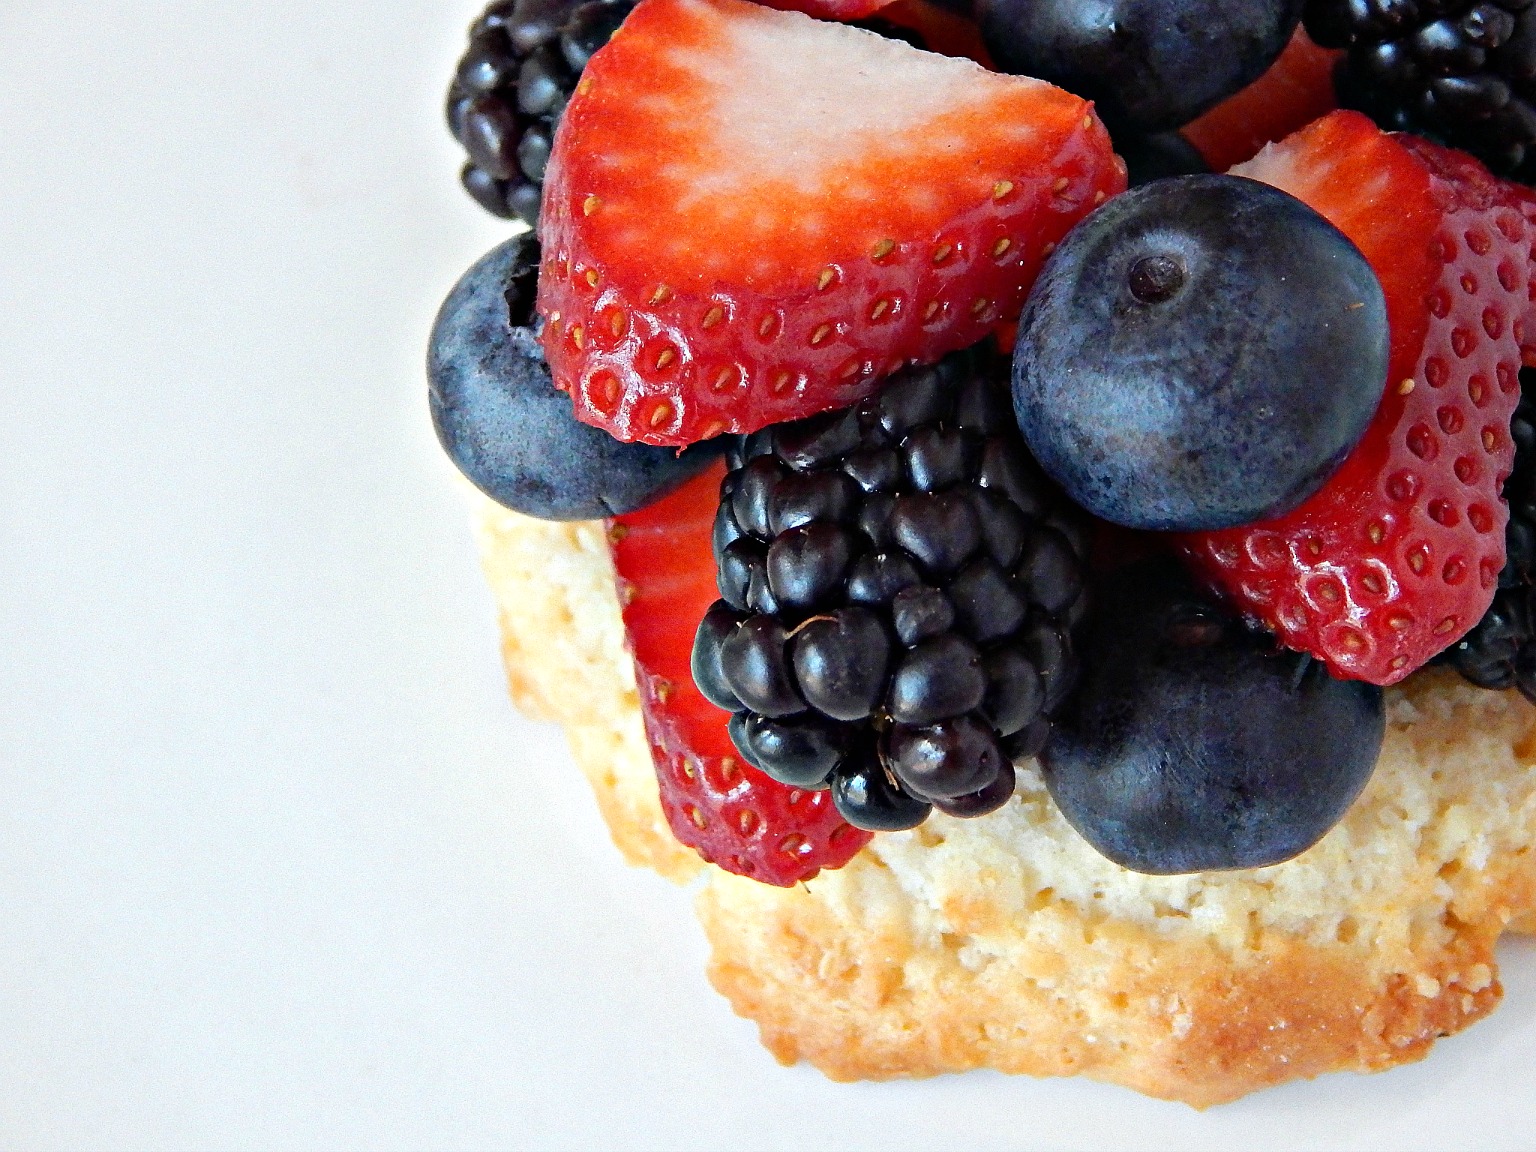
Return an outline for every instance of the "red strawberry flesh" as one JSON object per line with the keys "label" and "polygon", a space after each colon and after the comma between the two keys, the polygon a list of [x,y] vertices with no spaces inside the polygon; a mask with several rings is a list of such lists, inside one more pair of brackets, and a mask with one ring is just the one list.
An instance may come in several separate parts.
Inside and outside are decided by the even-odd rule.
{"label": "red strawberry flesh", "polygon": [[924,52],[862,30],[735,0],[642,0],[610,44],[593,57],[561,122],[545,183],[539,309],[546,320],[544,343],[555,382],[573,397],[577,416],[624,439],[678,445],[848,405],[903,362],[931,360],[983,338],[1000,319],[1015,316],[1045,257],[1075,221],[1124,186],[1123,170],[1088,102],[1039,81],[990,73],[972,62]]}
{"label": "red strawberry flesh", "polygon": [[841,820],[827,791],[812,792],[783,785],[742,762],[726,730],[727,715],[704,698],[691,679],[690,658],[696,627],[718,595],[710,540],[722,471],[716,467],[652,506],[611,521],[610,536],[626,630],[635,661],[641,707],[657,773],[662,807],[675,838],[722,868],[773,885],[789,886],[814,876],[819,869],[842,867],[871,837]]}
{"label": "red strawberry flesh", "polygon": [[1237,171],[1295,194],[1334,223],[1361,249],[1381,280],[1387,303],[1393,350],[1383,401],[1365,437],[1319,493],[1287,515],[1261,524],[1184,537],[1184,550],[1199,571],[1288,645],[1320,657],[1334,674],[1386,685],[1401,680],[1476,624],[1491,601],[1503,561],[1507,508],[1499,493],[1514,461],[1508,423],[1519,398],[1518,370],[1536,334],[1529,289],[1533,211],[1531,194],[1496,181],[1473,161],[1412,139],[1385,135],[1359,114],[1339,112],[1312,124]]}

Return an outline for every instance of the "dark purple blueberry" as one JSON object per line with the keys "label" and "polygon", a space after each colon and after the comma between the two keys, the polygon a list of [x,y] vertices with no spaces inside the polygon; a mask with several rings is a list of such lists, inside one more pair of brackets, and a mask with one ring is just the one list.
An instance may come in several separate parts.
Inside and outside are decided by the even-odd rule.
{"label": "dark purple blueberry", "polygon": [[948,633],[916,646],[902,657],[893,675],[887,704],[891,717],[902,724],[923,725],[958,716],[980,706],[987,690],[987,680],[980,654],[972,644],[955,634]]}
{"label": "dark purple blueberry", "polygon": [[1288,860],[1315,844],[1341,818],[1373,773],[1385,724],[1382,689],[1361,682],[1335,680],[1311,658],[1276,648],[1272,637],[1249,630],[1194,587],[1174,560],[1160,559],[1125,567],[1108,582],[1084,641],[1084,673],[1078,692],[1056,718],[1041,759],[1047,785],[1066,819],[1098,850],[1123,867],[1158,874],[1264,867]]}
{"label": "dark purple blueberry", "polygon": [[793,666],[803,697],[814,709],[831,718],[843,721],[866,720],[878,705],[885,691],[891,648],[883,625],[874,613],[861,608],[846,608],[808,621],[793,638]]}
{"label": "dark purple blueberry", "polygon": [[1384,297],[1375,272],[1345,235],[1303,202],[1258,181],[1212,174],[1166,180],[1117,196],[1070,233],[1037,279],[1021,318],[1014,362],[1014,402],[1020,428],[1037,460],[1076,503],[1109,522],[1156,530],[1207,530],[1249,523],[1284,513],[1318,490],[1364,434],[1380,401],[1390,351]]}
{"label": "dark purple blueberry", "polygon": [[1044,79],[1092,101],[1112,131],[1130,133],[1161,132],[1181,126],[1254,81],[1280,56],[1300,19],[1300,0],[1025,0],[977,0],[977,18],[985,44],[1000,70]]}
{"label": "dark purple blueberry", "polygon": [[655,501],[705,467],[718,453],[718,445],[702,445],[679,456],[672,449],[620,443],[604,432],[576,421],[569,397],[554,388],[541,346],[531,326],[539,247],[531,235],[507,240],[476,263],[455,286],[437,315],[428,350],[429,407],[440,444],[465,476],[492,499],[523,514],[554,520],[595,519],[631,511]]}
{"label": "dark purple blueberry", "polygon": [[896,725],[887,733],[886,762],[905,790],[927,800],[961,797],[988,788],[1010,763],[1000,746],[996,735],[988,725],[971,715],[963,715],[924,727]]}
{"label": "dark purple blueberry", "polygon": [[1148,135],[1123,135],[1116,139],[1116,150],[1126,163],[1128,187],[1134,188],[1162,179],[1178,176],[1209,172],[1209,167],[1198,150],[1181,133],[1170,131]]}
{"label": "dark purple blueberry", "polygon": [[789,664],[786,632],[772,616],[754,615],[744,621],[723,642],[719,659],[727,686],[745,706],[758,714],[776,718],[804,712],[806,705],[796,688]]}

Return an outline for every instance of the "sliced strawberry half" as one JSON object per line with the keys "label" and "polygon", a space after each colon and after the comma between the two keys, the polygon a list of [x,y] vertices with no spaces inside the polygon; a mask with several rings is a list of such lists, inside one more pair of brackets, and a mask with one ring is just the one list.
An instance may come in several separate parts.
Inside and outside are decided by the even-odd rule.
{"label": "sliced strawberry half", "polygon": [[930,360],[979,340],[1001,319],[1016,315],[1043,259],[1075,221],[1124,186],[1123,169],[1089,103],[1040,81],[991,73],[968,61],[923,52],[862,30],[736,0],[642,0],[610,44],[593,57],[561,122],[545,184],[539,302],[547,355],[556,384],[572,395],[578,417],[625,440],[680,445],[848,405],[906,360]]}
{"label": "sliced strawberry half", "polygon": [[1338,107],[1332,77],[1334,65],[1342,52],[1317,47],[1300,27],[1278,60],[1257,80],[1179,130],[1198,151],[1212,171],[1222,171],[1254,157],[1267,144],[1281,140]]}
{"label": "sliced strawberry half", "polygon": [[1284,517],[1254,525],[1184,537],[1181,546],[1204,575],[1291,647],[1314,654],[1337,675],[1388,685],[1402,679],[1477,624],[1491,600],[1503,561],[1507,507],[1499,495],[1514,462],[1509,420],[1519,399],[1518,368],[1536,354],[1536,318],[1531,305],[1531,247],[1536,216],[1530,192],[1496,181],[1473,160],[1405,136],[1387,136],[1357,113],[1337,111],[1261,154],[1236,172],[1275,185],[1309,203],[1351,238],[1376,270],[1385,293],[1392,340],[1389,374],[1381,407],[1362,441],[1321,491]]}
{"label": "sliced strawberry half", "polygon": [[642,711],[657,773],[661,805],[675,837],[707,860],[727,870],[773,885],[789,886],[815,875],[819,869],[842,867],[871,837],[846,823],[836,811],[829,791],[808,791],[783,785],[742,761],[727,732],[727,714],[706,700],[695,686],[690,671],[691,650],[698,623],[718,596],[711,539],[723,469],[715,468],[648,508],[611,521],[610,544],[618,576],[624,621],[635,662]]}

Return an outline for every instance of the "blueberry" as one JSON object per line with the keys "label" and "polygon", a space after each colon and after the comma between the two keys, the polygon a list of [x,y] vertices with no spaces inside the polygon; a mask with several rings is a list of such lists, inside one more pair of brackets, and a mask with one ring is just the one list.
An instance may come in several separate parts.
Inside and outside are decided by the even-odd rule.
{"label": "blueberry", "polygon": [[1300,0],[978,0],[977,17],[985,44],[1001,70],[1041,78],[1096,102],[1097,110],[1113,131],[1158,132],[1181,126],[1258,78],[1281,55],[1301,17]]}
{"label": "blueberry", "polygon": [[1179,133],[1172,131],[1143,136],[1128,136],[1115,141],[1117,151],[1126,163],[1128,187],[1135,188],[1161,179],[1183,175],[1205,173],[1210,170],[1200,152]]}
{"label": "blueberry", "polygon": [[653,502],[706,466],[719,449],[704,444],[678,455],[674,449],[619,442],[603,431],[577,422],[570,399],[554,388],[538,339],[529,325],[539,256],[537,241],[525,234],[500,245],[472,267],[450,293],[435,321],[428,354],[429,405],[440,443],[459,469],[489,497],[516,511],[551,521],[593,519],[631,511]]}
{"label": "blueberry", "polygon": [[1237,177],[1204,175],[1160,181],[1115,198],[1073,230],[1048,263],[1023,309],[1014,361],[1014,403],[1021,430],[1040,465],[1081,505],[1102,519],[1137,528],[1165,530],[1215,529],[1273,517],[1294,507],[1318,489],[1364,434],[1380,401],[1387,375],[1389,340],[1383,292],[1366,259],[1340,231],[1300,201],[1267,185]]}
{"label": "blueberry", "polygon": [[1108,579],[1084,643],[1082,677],[1076,694],[1054,721],[1054,731],[1041,756],[1047,786],[1066,819],[1100,852],[1124,867],[1154,875],[1260,867],[1288,860],[1314,844],[1342,817],[1372,774],[1384,734],[1383,690],[1363,682],[1335,680],[1307,657],[1276,649],[1271,638],[1246,628],[1193,588],[1174,560],[1159,559],[1128,566]]}

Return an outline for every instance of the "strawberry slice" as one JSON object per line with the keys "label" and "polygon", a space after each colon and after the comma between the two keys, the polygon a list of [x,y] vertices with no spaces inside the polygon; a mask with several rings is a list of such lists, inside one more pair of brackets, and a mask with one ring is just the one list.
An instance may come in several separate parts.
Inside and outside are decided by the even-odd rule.
{"label": "strawberry slice", "polygon": [[1334,65],[1342,52],[1317,47],[1300,27],[1279,59],[1257,80],[1179,130],[1198,151],[1212,171],[1222,171],[1254,157],[1266,144],[1279,141],[1338,107],[1332,79]]}
{"label": "strawberry slice", "polygon": [[1402,679],[1477,624],[1492,599],[1503,562],[1507,507],[1499,495],[1514,460],[1509,420],[1519,399],[1518,368],[1536,357],[1536,314],[1532,312],[1530,246],[1536,235],[1536,203],[1529,192],[1494,180],[1476,161],[1409,137],[1385,136],[1360,114],[1337,111],[1261,154],[1236,172],[1275,185],[1309,203],[1351,238],[1376,270],[1385,293],[1393,346],[1384,399],[1363,440],[1321,491],[1284,517],[1254,525],[1183,537],[1182,546],[1199,571],[1292,647],[1314,654],[1337,675],[1389,685]]}
{"label": "strawberry slice", "polygon": [[561,122],[545,182],[539,309],[546,321],[543,339],[555,382],[573,397],[577,416],[623,439],[677,445],[849,405],[906,360],[927,361],[980,340],[1001,318],[1016,315],[1044,257],[1077,219],[1124,186],[1123,169],[1089,103],[1039,81],[990,73],[971,62],[920,51],[868,32],[738,0],[642,0],[613,41],[593,57]]}
{"label": "strawberry slice", "polygon": [[718,595],[711,538],[723,469],[716,467],[652,506],[610,521],[611,548],[619,580],[624,622],[635,661],[642,713],[657,772],[662,809],[676,838],[719,867],[769,884],[789,886],[814,876],[820,868],[840,868],[870,839],[870,834],[848,825],[836,811],[828,791],[811,792],[783,785],[742,762],[726,731],[727,714],[705,700],[693,682],[689,663],[696,626]]}

